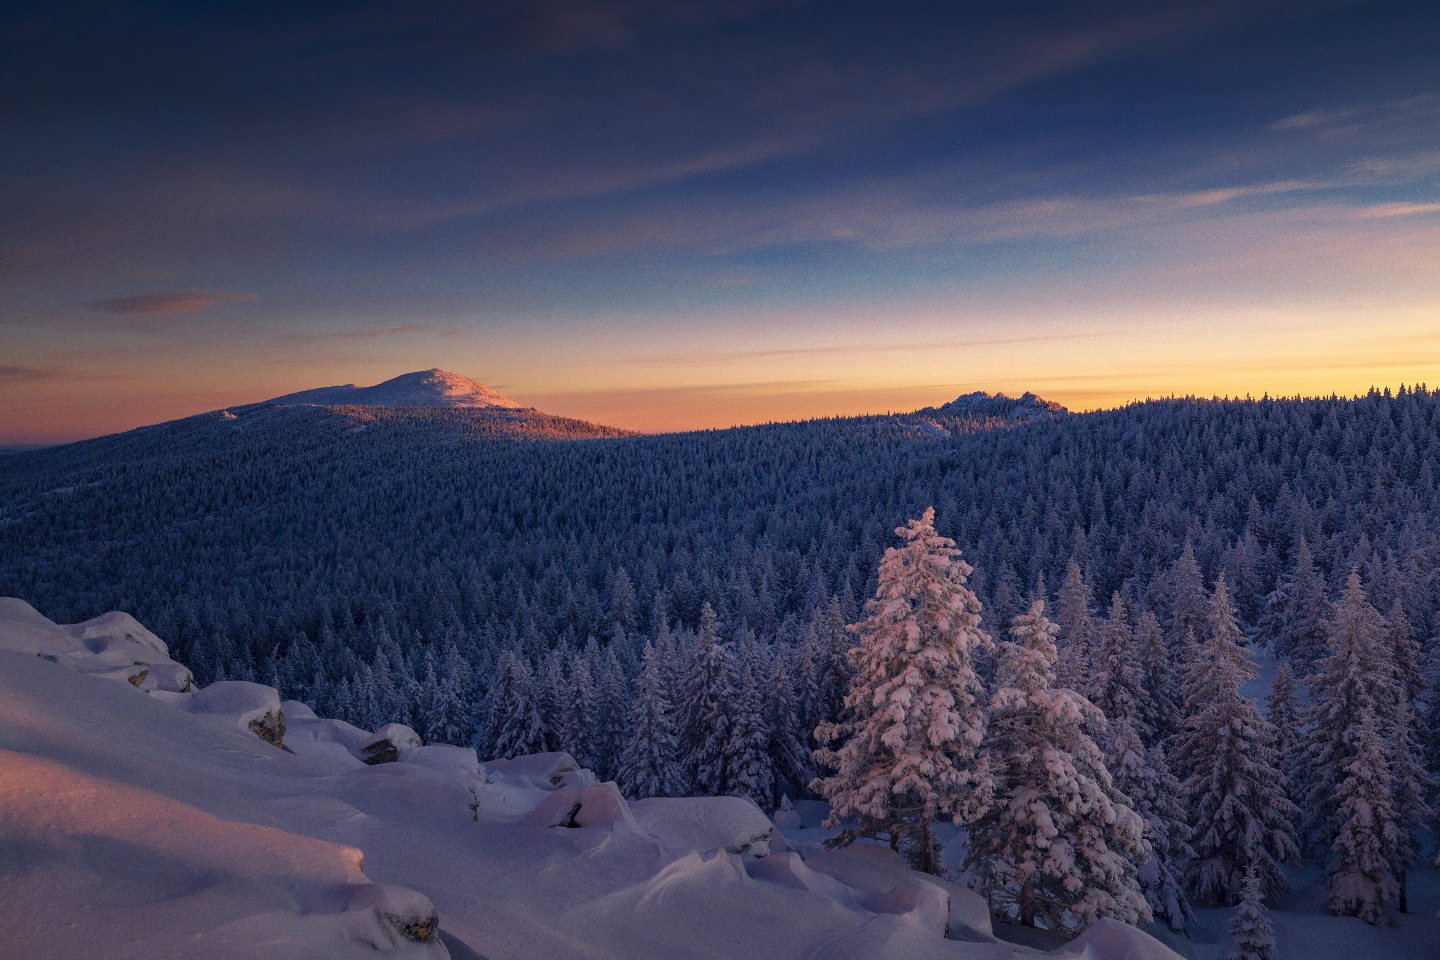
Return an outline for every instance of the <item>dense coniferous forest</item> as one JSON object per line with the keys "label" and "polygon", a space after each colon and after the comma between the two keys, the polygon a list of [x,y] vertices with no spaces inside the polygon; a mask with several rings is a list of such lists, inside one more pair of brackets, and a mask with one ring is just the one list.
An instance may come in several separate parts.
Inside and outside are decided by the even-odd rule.
{"label": "dense coniferous forest", "polygon": [[[1421,860],[1417,832],[1431,787],[1419,759],[1433,748],[1422,667],[1440,612],[1436,466],[1440,451],[1440,398],[1423,387],[1348,399],[1160,400],[1076,416],[1028,395],[1019,402],[977,395],[913,414],[824,420],[646,437],[526,411],[249,406],[50,450],[0,455],[0,595],[20,596],[56,620],[73,621],[121,608],[153,628],[202,681],[252,678],[365,727],[399,719],[433,740],[476,742],[487,756],[563,748],[639,796],[688,791],[749,795],[769,809],[816,777],[813,730],[837,719],[852,674],[850,633],[897,527],[934,506],[934,528],[962,548],[986,632],[999,640],[1037,598],[1051,601],[1056,623],[1053,681],[1083,693],[1112,719],[1097,743],[1142,818],[1159,866],[1137,879],[1156,914],[1180,926],[1190,914],[1180,883],[1203,902],[1237,902],[1249,870],[1272,895],[1285,884],[1274,866],[1305,848],[1322,859],[1346,837],[1345,803],[1368,787],[1344,779],[1359,747],[1399,736],[1405,755],[1387,753],[1400,846],[1371,854],[1398,875]],[[1221,835],[1185,836],[1185,809],[1233,803],[1235,786],[1219,781],[1208,725],[1246,731],[1236,748],[1248,775],[1278,791],[1246,815],[1273,834],[1261,849]],[[1343,723],[1304,717],[1283,684],[1268,720],[1234,692],[1253,672],[1246,645],[1266,643]],[[998,656],[978,651],[976,665],[986,686],[1018,683]],[[1347,675],[1380,669],[1388,688],[1348,694]],[[1394,878],[1371,882],[1355,914],[1394,897]],[[1369,875],[1337,854],[1343,876]],[[1349,629],[1347,661],[1332,639]]]}

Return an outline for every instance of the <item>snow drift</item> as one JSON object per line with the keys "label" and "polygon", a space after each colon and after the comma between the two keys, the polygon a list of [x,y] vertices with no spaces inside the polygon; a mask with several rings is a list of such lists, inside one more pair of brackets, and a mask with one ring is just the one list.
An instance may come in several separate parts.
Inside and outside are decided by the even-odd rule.
{"label": "snow drift", "polygon": [[[563,753],[481,764],[472,749],[422,744],[410,729],[393,724],[372,733],[325,718],[261,685],[231,681],[192,691],[158,639],[122,613],[71,626],[53,624],[20,600],[0,601],[0,940],[22,957],[341,957],[354,956],[532,958],[995,958],[1044,955],[992,937],[984,902],[967,889],[915,873],[885,847],[862,845],[801,860],[753,803],[729,797],[630,801]],[[1096,960],[1172,960],[1176,955],[1139,930],[1114,923],[1063,950]],[[283,748],[266,733],[284,718]]]}

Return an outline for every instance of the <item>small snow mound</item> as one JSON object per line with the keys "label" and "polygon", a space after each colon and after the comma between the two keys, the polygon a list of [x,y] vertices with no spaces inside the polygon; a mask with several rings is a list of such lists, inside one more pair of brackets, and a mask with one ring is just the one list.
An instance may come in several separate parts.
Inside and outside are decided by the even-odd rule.
{"label": "small snow mound", "polygon": [[1150,935],[1136,928],[1111,919],[1102,919],[1095,922],[1068,944],[1049,953],[1058,960],[1070,960],[1073,956],[1077,960],[1183,960],[1178,954]]}
{"label": "small snow mound", "polygon": [[312,720],[318,718],[313,709],[303,702],[291,700],[282,701],[281,707],[289,721],[300,720]]}
{"label": "small snow mound", "polygon": [[0,598],[0,649],[35,655],[63,665],[77,672],[127,682],[143,691],[185,692],[193,689],[193,678],[188,668],[170,660],[165,643],[124,612],[110,612],[76,625],[57,625],[19,598]]}
{"label": "small snow mound", "polygon": [[718,850],[757,857],[767,856],[770,852],[770,839],[773,826],[768,817],[751,801],[742,798],[723,796],[719,797],[653,798],[634,801],[629,805],[641,830],[673,850],[693,849],[699,852]]}
{"label": "small snow mound", "polygon": [[917,878],[903,878],[888,891],[870,895],[863,904],[873,912],[902,915],[910,915],[923,926],[934,931],[941,938],[945,937],[948,931],[950,899],[946,891],[933,884]]}

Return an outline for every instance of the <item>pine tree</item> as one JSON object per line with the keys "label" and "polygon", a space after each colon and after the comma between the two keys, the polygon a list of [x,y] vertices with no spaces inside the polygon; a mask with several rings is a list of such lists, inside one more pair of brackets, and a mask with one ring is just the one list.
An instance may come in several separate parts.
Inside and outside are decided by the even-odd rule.
{"label": "pine tree", "polygon": [[701,610],[700,632],[688,656],[689,663],[682,685],[683,697],[681,743],[683,766],[690,789],[699,795],[718,796],[726,792],[726,764],[735,694],[734,670],[730,653],[718,638],[718,619],[709,603],[705,602]]}
{"label": "pine tree", "polygon": [[922,517],[895,531],[906,543],[887,550],[880,564],[876,596],[866,604],[867,619],[852,628],[860,642],[850,655],[857,672],[845,700],[846,719],[817,728],[815,738],[832,746],[815,751],[817,759],[835,768],[835,775],[815,780],[811,787],[831,799],[830,827],[854,819],[833,841],[843,846],[859,838],[888,834],[894,847],[904,845],[913,862],[927,873],[942,869],[932,827],[944,815],[960,826],[974,821],[990,806],[993,787],[986,762],[978,753],[984,730],[981,689],[971,663],[975,650],[991,646],[990,638],[978,630],[980,603],[964,583],[973,569],[959,557],[953,541],[934,532],[934,508],[927,508]]}
{"label": "pine tree", "polygon": [[1149,712],[1141,660],[1133,648],[1133,639],[1124,602],[1118,592],[1113,595],[1109,617],[1101,624],[1092,654],[1093,660],[1090,672],[1091,701],[1107,719],[1124,717],[1142,738],[1151,733],[1143,717]]}
{"label": "pine tree", "polygon": [[1274,729],[1261,718],[1254,701],[1240,696],[1240,686],[1259,675],[1241,645],[1242,636],[1221,575],[1217,579],[1206,626],[1206,638],[1187,667],[1183,690],[1185,719],[1175,741],[1174,766],[1179,776],[1189,820],[1197,828],[1189,840],[1197,855],[1182,871],[1186,885],[1195,901],[1229,905],[1239,901],[1246,866],[1253,866],[1265,890],[1274,897],[1289,891],[1278,863],[1294,863],[1299,855],[1292,821],[1298,812],[1286,797],[1273,746]]}
{"label": "pine tree", "polygon": [[1104,725],[1100,711],[1073,690],[1052,688],[1057,627],[1044,616],[1044,600],[1037,600],[1010,627],[1014,641],[1001,644],[1000,685],[993,697],[985,750],[1003,795],[970,829],[966,864],[989,876],[991,900],[1014,902],[1021,925],[1063,929],[1068,918],[1082,927],[1104,916],[1135,924],[1150,922],[1153,916],[1138,883],[1134,861],[1146,861],[1150,852],[1142,821],[1114,788],[1100,749],[1085,732],[1086,725]]}
{"label": "pine tree", "polygon": [[1150,732],[1145,741],[1149,747],[1162,743],[1175,733],[1181,718],[1172,659],[1157,617],[1150,610],[1143,610],[1137,620],[1134,635],[1134,645],[1137,651],[1145,694],[1142,717]]}
{"label": "pine tree", "polygon": [[567,751],[582,767],[593,768],[597,761],[596,748],[599,730],[599,712],[595,686],[587,659],[582,655],[575,655],[570,672],[570,692],[563,711],[563,736]]}
{"label": "pine tree", "polygon": [[684,790],[678,762],[673,700],[668,686],[668,670],[660,654],[648,641],[642,653],[642,669],[629,713],[630,737],[621,755],[617,779],[622,790],[631,797],[677,796]]}
{"label": "pine tree", "polygon": [[528,662],[508,649],[501,654],[496,677],[491,686],[487,700],[486,719],[481,754],[488,759],[509,759],[519,756],[543,752],[545,745],[543,722],[537,707],[532,675]]}
{"label": "pine tree", "polygon": [[1273,926],[1267,916],[1263,901],[1265,888],[1254,870],[1247,870],[1235,916],[1230,923],[1228,931],[1236,945],[1225,954],[1225,960],[1278,960]]}

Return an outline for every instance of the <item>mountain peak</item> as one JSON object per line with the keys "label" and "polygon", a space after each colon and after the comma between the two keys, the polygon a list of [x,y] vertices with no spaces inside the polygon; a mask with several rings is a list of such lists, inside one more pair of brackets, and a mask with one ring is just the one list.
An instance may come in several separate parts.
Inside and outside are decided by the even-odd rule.
{"label": "mountain peak", "polygon": [[954,415],[972,414],[982,416],[991,416],[1026,420],[1043,419],[1066,414],[1066,408],[1055,402],[1045,400],[1028,391],[1015,400],[1002,393],[992,395],[982,392],[974,392],[960,397],[938,408],[936,412]]}
{"label": "mountain peak", "polygon": [[269,402],[277,405],[362,406],[396,407],[403,406],[524,409],[523,405],[468,377],[437,368],[409,373],[370,387],[358,387],[352,384],[307,390],[275,398]]}

